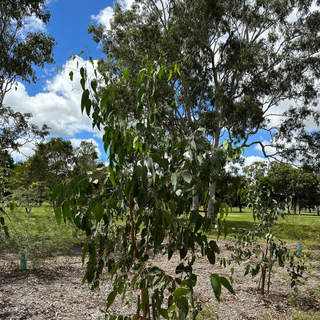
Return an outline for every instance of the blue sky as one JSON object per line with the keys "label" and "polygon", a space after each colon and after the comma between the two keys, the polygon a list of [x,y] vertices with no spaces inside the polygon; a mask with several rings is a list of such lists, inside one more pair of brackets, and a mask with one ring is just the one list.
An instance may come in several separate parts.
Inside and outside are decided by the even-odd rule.
{"label": "blue sky", "polygon": [[[20,83],[17,91],[12,90],[6,95],[4,103],[16,110],[22,112],[31,112],[33,116],[33,122],[41,126],[44,122],[51,127],[51,136],[70,139],[75,148],[80,145],[81,140],[89,140],[99,147],[101,160],[107,161],[107,156],[104,151],[101,141],[101,133],[92,129],[91,122],[87,115],[82,115],[80,111],[81,91],[78,84],[80,79],[75,76],[73,84],[69,79],[69,69],[75,67],[75,62],[68,60],[69,55],[77,54],[83,50],[90,50],[86,53],[95,60],[103,56],[97,45],[87,33],[87,26],[92,23],[101,23],[108,25],[112,12],[113,1],[97,0],[91,2],[80,0],[50,0],[46,3],[51,14],[49,25],[44,25],[34,19],[29,21],[31,30],[41,30],[54,37],[57,43],[54,52],[55,65],[48,65],[43,69],[37,69],[37,75],[40,79],[36,84]],[[257,160],[262,160],[262,153],[254,147],[247,149],[245,154],[247,165]],[[34,151],[31,145],[24,146],[22,152],[27,155],[32,155]],[[124,8],[129,8],[133,0],[121,0]],[[269,140],[269,136],[259,134],[256,139],[263,141]],[[21,154],[13,153],[15,160],[25,160]],[[63,72],[57,72],[61,67]]]}

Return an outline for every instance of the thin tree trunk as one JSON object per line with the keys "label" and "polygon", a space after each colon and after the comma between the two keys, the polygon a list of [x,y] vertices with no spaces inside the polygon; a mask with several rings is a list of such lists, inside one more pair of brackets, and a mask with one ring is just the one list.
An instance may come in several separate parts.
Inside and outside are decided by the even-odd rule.
{"label": "thin tree trunk", "polygon": [[215,219],[215,215],[214,210],[213,200],[212,200],[215,195],[216,189],[216,181],[210,183],[209,188],[209,196],[208,207],[207,214],[208,218],[213,219]]}
{"label": "thin tree trunk", "polygon": [[[216,189],[216,182],[215,180],[209,183],[209,193],[208,210],[207,214],[209,219],[215,219],[215,215],[218,214],[214,212],[213,197],[215,197]],[[212,144],[212,152],[213,156],[215,155],[215,151],[218,147],[219,145],[220,131],[221,130],[217,129],[214,134]],[[212,179],[215,179],[217,174],[218,174],[218,171],[215,167],[212,171]]]}
{"label": "thin tree trunk", "polygon": [[199,195],[195,196],[194,196],[192,200],[193,200],[192,205],[194,211],[199,212]]}

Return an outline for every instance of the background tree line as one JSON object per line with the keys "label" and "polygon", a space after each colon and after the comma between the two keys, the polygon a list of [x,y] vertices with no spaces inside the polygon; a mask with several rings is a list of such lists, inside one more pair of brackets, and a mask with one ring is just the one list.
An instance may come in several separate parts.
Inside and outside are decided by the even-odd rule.
{"label": "background tree line", "polygon": [[91,142],[85,141],[81,141],[80,146],[74,149],[70,140],[64,140],[61,138],[52,138],[50,141],[37,144],[35,148],[35,154],[27,159],[25,162],[19,162],[15,163],[7,149],[0,152],[0,165],[1,179],[4,183],[4,195],[6,199],[12,199],[17,201],[21,204],[26,197],[32,197],[32,202],[36,202],[40,204],[44,201],[51,201],[51,195],[54,186],[64,181],[67,181],[84,172],[94,170],[99,157],[96,146]]}

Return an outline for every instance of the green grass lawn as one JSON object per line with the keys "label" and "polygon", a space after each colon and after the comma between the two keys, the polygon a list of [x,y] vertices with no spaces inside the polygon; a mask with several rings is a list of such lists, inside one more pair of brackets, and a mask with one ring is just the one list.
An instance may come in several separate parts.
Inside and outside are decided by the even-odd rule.
{"label": "green grass lawn", "polygon": [[49,203],[45,203],[41,206],[33,207],[29,215],[28,215],[24,207],[16,207],[13,212],[8,213],[9,217],[4,218],[9,230],[9,238],[5,237],[3,233],[0,233],[0,253],[14,253],[18,256],[27,246],[28,254],[28,259],[31,263],[31,266],[35,267],[42,263],[47,258],[53,256],[58,253],[64,252],[78,240],[72,237],[72,233],[76,229],[69,223],[64,223],[60,226],[57,225],[52,207]]}
{"label": "green grass lawn", "polygon": [[[297,214],[297,215],[290,214],[286,215],[285,219],[281,219],[277,221],[276,226],[272,229],[272,233],[278,238],[287,242],[295,242],[301,239],[304,241],[315,242],[320,242],[320,215],[319,217],[315,211],[311,214],[308,212],[301,212],[301,215]],[[238,208],[233,208],[233,212],[229,212],[227,219],[229,227],[229,233],[237,233],[241,229],[251,229],[256,222],[253,220],[252,211],[247,208],[243,208],[241,213]],[[230,239],[230,235],[226,238]]]}

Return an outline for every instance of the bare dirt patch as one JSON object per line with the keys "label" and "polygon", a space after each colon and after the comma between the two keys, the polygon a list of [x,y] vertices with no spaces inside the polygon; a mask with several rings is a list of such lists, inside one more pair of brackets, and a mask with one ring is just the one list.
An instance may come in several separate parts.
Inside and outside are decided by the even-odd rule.
{"label": "bare dirt patch", "polygon": [[[108,293],[112,290],[107,274],[99,290],[91,291],[86,284],[82,284],[82,280],[85,270],[81,262],[81,247],[75,247],[65,256],[60,256],[46,263],[43,267],[33,271],[19,270],[19,262],[11,255],[0,256],[0,320],[62,319],[67,320],[104,319],[104,315],[100,310],[105,308]],[[256,290],[258,278],[243,277],[244,265],[232,264],[226,268],[220,267],[219,263],[212,265],[198,252],[194,272],[198,277],[198,281],[195,291],[195,295],[202,307],[201,315],[204,320],[213,318],[231,320],[250,319],[254,320],[277,319],[291,319],[293,296],[285,269],[275,267],[272,276],[272,283],[269,295],[261,296]],[[311,269],[307,282],[299,287],[301,291],[299,298],[299,307],[308,310],[320,311],[320,272],[319,261],[310,261]],[[223,289],[222,300],[220,304],[216,301],[208,278],[211,273],[217,273],[221,276],[229,277],[231,266],[235,271],[233,276],[234,282],[233,286],[236,293],[235,297]],[[111,311],[114,314],[125,314],[131,317],[136,307],[136,295],[132,294],[122,305],[119,300],[114,304]],[[164,256],[158,256],[151,262],[164,268],[169,274],[174,275],[176,266],[179,262],[179,257],[174,255],[169,262]],[[230,253],[223,249],[227,241],[218,241],[221,252],[220,257],[228,258]]]}

